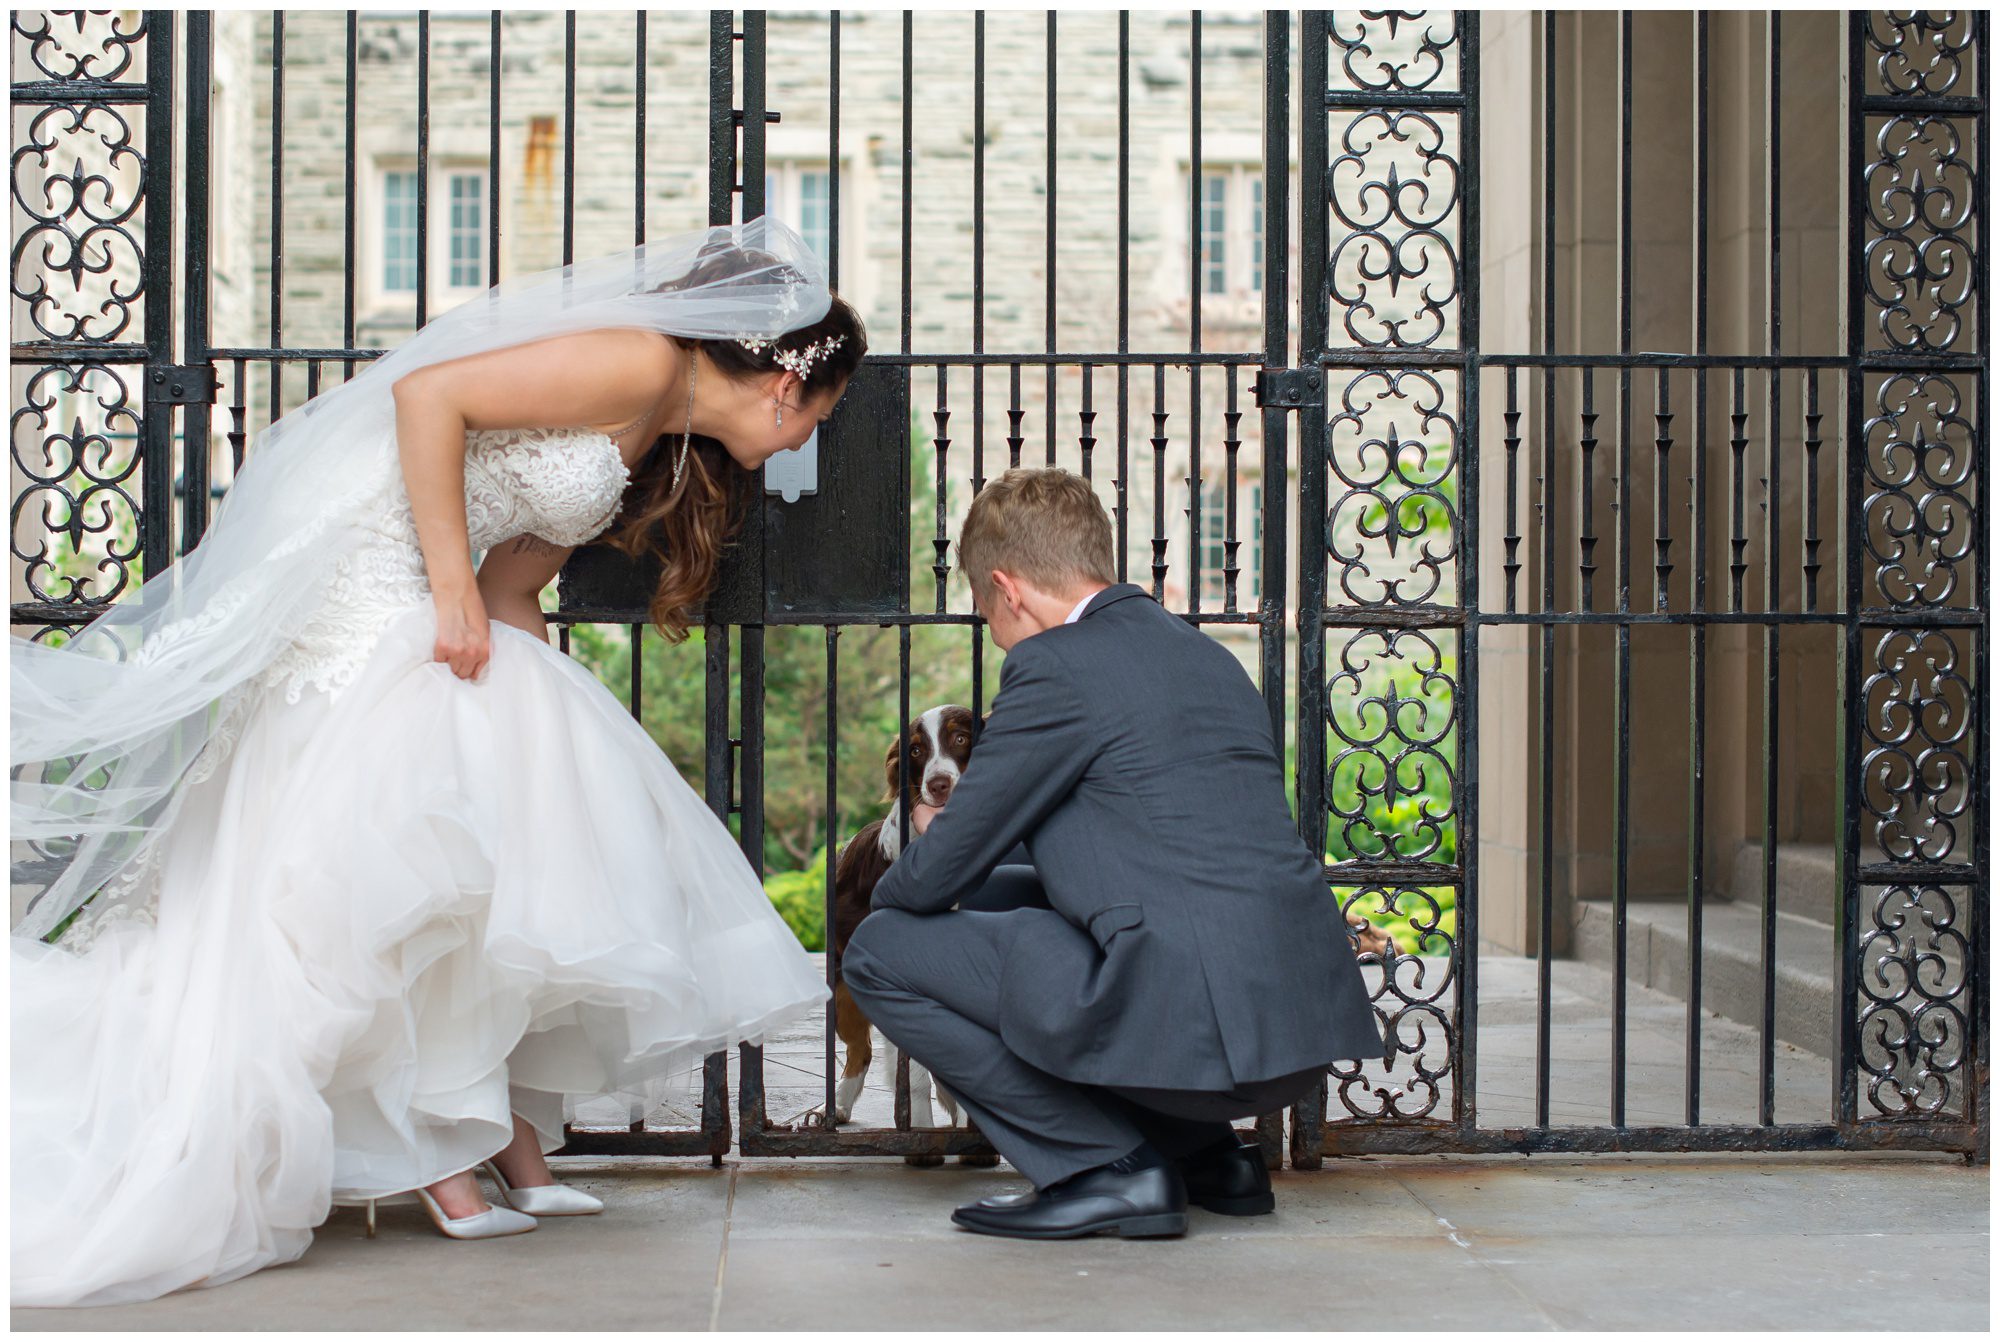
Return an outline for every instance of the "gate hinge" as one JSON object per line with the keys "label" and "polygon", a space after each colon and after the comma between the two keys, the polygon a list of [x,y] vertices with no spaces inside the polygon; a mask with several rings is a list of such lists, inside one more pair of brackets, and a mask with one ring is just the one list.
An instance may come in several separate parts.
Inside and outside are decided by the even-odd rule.
{"label": "gate hinge", "polygon": [[1259,407],[1299,409],[1323,404],[1323,371],[1315,368],[1263,368],[1258,370],[1253,390],[1255,402]]}
{"label": "gate hinge", "polygon": [[220,385],[212,365],[149,365],[146,371],[146,389],[145,400],[147,404],[214,404]]}

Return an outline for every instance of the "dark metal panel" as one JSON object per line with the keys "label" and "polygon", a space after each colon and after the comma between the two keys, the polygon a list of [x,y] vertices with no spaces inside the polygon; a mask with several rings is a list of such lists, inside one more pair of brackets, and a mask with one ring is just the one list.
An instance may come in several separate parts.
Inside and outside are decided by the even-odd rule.
{"label": "dark metal panel", "polygon": [[852,377],[836,411],[820,429],[819,490],[790,504],[770,495],[764,501],[766,531],[765,602],[770,612],[825,621],[858,620],[909,614],[910,389],[908,368],[864,362]]}
{"label": "dark metal panel", "polygon": [[176,13],[156,10],[146,14],[147,75],[149,96],[146,107],[144,186],[145,207],[144,326],[148,355],[146,403],[142,421],[144,510],[142,515],[141,538],[146,577],[162,572],[173,561],[174,415],[170,403],[154,401],[155,372],[166,390],[173,384],[169,374],[153,365],[170,365],[174,357],[174,203],[177,196],[174,153],[177,92],[174,72]]}

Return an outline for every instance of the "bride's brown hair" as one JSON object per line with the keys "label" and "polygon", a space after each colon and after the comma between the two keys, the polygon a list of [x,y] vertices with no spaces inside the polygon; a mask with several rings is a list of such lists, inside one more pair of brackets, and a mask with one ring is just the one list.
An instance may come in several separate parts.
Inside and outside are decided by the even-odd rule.
{"label": "bride's brown hair", "polygon": [[[662,571],[649,604],[649,619],[669,643],[683,642],[713,587],[723,549],[742,527],[751,473],[736,466],[719,440],[693,434],[678,486],[672,480],[683,434],[661,434],[635,469],[615,524],[601,541],[634,558],[656,555]],[[858,313],[836,293],[825,316],[815,323],[785,333],[756,353],[732,340],[671,337],[684,352],[698,351],[705,365],[739,382],[784,369],[775,356],[834,336],[841,337],[836,347],[815,357],[805,379],[802,400],[842,384],[858,366],[866,350],[866,332]],[[731,251],[672,283],[712,282],[710,267],[742,268],[746,255],[756,265],[775,266],[775,258],[757,250]],[[769,283],[769,269],[759,277]]]}

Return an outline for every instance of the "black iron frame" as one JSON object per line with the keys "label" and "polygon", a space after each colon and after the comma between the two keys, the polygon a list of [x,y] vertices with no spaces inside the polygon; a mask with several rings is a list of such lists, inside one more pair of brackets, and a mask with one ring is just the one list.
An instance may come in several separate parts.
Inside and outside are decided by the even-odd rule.
{"label": "black iron frame", "polygon": [[[1258,609],[1236,609],[1238,389],[1247,379],[1262,423],[1264,479],[1284,480],[1294,416],[1301,452],[1296,730],[1300,830],[1323,853],[1330,819],[1351,826],[1376,854],[1326,869],[1347,904],[1418,909],[1449,944],[1448,977],[1412,997],[1388,965],[1378,1003],[1407,1087],[1393,1094],[1344,1067],[1292,1113],[1291,1163],[1359,1152],[1894,1148],[1987,1154],[1989,1137],[1984,948],[1989,835],[1979,768],[1986,756],[1987,571],[1975,549],[1987,444],[1989,276],[1980,211],[1988,160],[1987,16],[1849,14],[1845,22],[1846,350],[1824,356],[1780,353],[1775,247],[1764,354],[1714,355],[1706,347],[1706,242],[1698,243],[1695,348],[1686,354],[1631,349],[1631,15],[1620,16],[1619,352],[1562,353],[1556,344],[1555,172],[1542,174],[1541,349],[1494,353],[1479,343],[1479,14],[1467,11],[1426,32],[1415,65],[1363,64],[1373,35],[1430,21],[1405,12],[1301,14],[1300,354],[1289,353],[1287,230],[1266,229],[1263,346],[1205,351],[1197,299],[1187,351],[1131,350],[1129,253],[1120,247],[1117,349],[1065,353],[1055,341],[1058,14],[1047,15],[1047,350],[1033,356],[985,350],[985,218],[975,217],[973,348],[951,357],[911,352],[911,190],[903,191],[900,339],[870,359],[934,381],[936,471],[945,480],[953,369],[971,376],[973,488],[983,484],[986,375],[1008,370],[1008,464],[1022,461],[1021,377],[1039,367],[1050,393],[1046,459],[1054,463],[1057,370],[1080,369],[1085,400],[1077,436],[1087,476],[1097,447],[1093,374],[1115,378],[1116,523],[1124,565],[1135,374],[1152,373],[1153,591],[1165,580],[1168,369],[1190,378],[1189,541],[1198,576],[1203,529],[1199,414],[1203,368],[1227,378],[1225,609],[1204,612],[1197,576],[1184,619],[1257,628],[1261,691],[1284,738],[1287,499],[1267,489]],[[1552,852],[1554,647],[1562,626],[1612,629],[1617,731],[1613,1075],[1608,1126],[1554,1126],[1549,1113],[1552,885],[1545,860],[1540,886],[1535,1124],[1484,1128],[1476,1110],[1478,845],[1444,860],[1443,826],[1477,834],[1479,632],[1510,625],[1539,631],[1541,853]],[[1763,1011],[1758,1123],[1701,1122],[1700,956],[1690,957],[1686,1125],[1632,1127],[1624,1117],[1631,631],[1650,624],[1685,628],[1692,685],[1690,808],[1701,815],[1707,632],[1732,623],[1757,628],[1764,651]],[[265,348],[209,345],[208,100],[186,98],[186,169],[176,165],[174,51],[184,46],[189,87],[208,86],[212,16],[149,10],[137,31],[112,33],[103,62],[13,81],[13,106],[77,118],[144,108],[143,178],[138,197],[86,228],[132,249],[140,282],[108,329],[16,332],[12,362],[52,378],[110,377],[127,399],[102,406],[135,426],[138,480],[92,477],[83,440],[69,443],[72,474],[33,481],[14,509],[59,502],[77,527],[89,492],[114,493],[140,522],[143,569],[156,573],[200,539],[212,504],[205,452],[175,452],[175,406],[187,443],[206,443],[221,369],[233,372],[229,442],[244,453],[248,368],[281,366],[303,363],[311,395],[328,363],[350,372],[382,351],[357,348],[351,278],[341,348],[295,349],[283,344],[282,191],[274,189],[270,342]],[[1786,627],[1838,631],[1842,701],[1840,1024],[1831,1123],[1777,1124],[1772,1108],[1778,651]],[[786,1128],[768,1119],[760,1050],[743,1048],[733,1129],[725,1056],[708,1059],[698,1129],[571,1132],[570,1153],[894,1155],[925,1161],[986,1151],[975,1133],[910,1129],[907,1059],[896,1080],[895,1129]],[[823,625],[827,644],[828,828],[835,813],[839,621],[773,612],[706,627],[707,801],[762,865],[764,628],[773,622]],[[1747,378],[1768,382],[1764,488],[1777,497],[1782,377],[1798,382],[1807,488],[1836,484],[1843,505],[1838,588],[1823,593],[1815,507],[1805,513],[1800,609],[1783,609],[1781,526],[1766,528],[1763,609],[1745,606]],[[762,213],[768,100],[764,14],[719,11],[709,21],[711,221]],[[1669,374],[1693,378],[1691,608],[1668,609],[1674,550],[1664,489],[1655,497],[1652,608],[1633,598],[1633,379],[1652,380],[1659,479],[1675,448]],[[1357,318],[1335,244],[1371,235],[1389,249],[1412,234],[1449,275],[1427,331]],[[1369,168],[1349,140],[1365,125],[1382,138],[1429,137],[1430,163],[1449,165],[1450,192],[1360,220],[1338,172]],[[1391,789],[1410,754],[1451,774],[1451,809],[1393,834],[1348,814],[1329,771],[1362,758]],[[1267,218],[1290,218],[1291,17],[1266,14],[1264,87]],[[1577,590],[1573,609],[1556,591],[1557,379],[1580,384]],[[1594,599],[1595,378],[1617,376],[1614,609]],[[979,620],[946,611],[947,521],[938,504],[934,609],[897,615],[906,721],[911,627],[965,626],[974,685],[982,684]],[[1414,666],[1437,697],[1372,702],[1372,732],[1333,702],[1360,686],[1355,657]],[[1386,583],[1333,518],[1354,503],[1381,507],[1387,543],[1418,541],[1414,570]],[[1725,461],[1731,473],[1730,583],[1720,610],[1709,602],[1707,476]],[[85,600],[45,591],[12,607],[15,624],[72,629],[128,585],[117,581]],[[1696,239],[1708,221],[1708,15],[1695,26]],[[1504,501],[1497,512],[1481,493],[1482,389],[1503,393]],[[1130,236],[1130,15],[1119,16],[1119,236]],[[827,15],[834,256],[839,254],[841,14]],[[1779,16],[1768,16],[1768,208],[1778,211]],[[914,19],[902,15],[902,173],[913,182]],[[984,15],[975,24],[974,193],[984,195],[986,40]],[[645,14],[639,12],[635,241],[645,239]],[[188,199],[178,331],[172,211],[145,208],[142,242],[127,225],[145,200]],[[1449,431],[1442,470],[1369,396]],[[347,21],[348,255],[352,257],[357,15]],[[1729,374],[1728,456],[1702,438],[1711,378]],[[1702,825],[1691,826],[1687,910],[1691,940],[1702,938]],[[1190,163],[1201,163],[1201,26],[1192,13]],[[428,155],[429,15],[419,13],[418,161]],[[1504,521],[1500,595],[1479,574],[1480,526]],[[1950,249],[1971,279],[1947,301],[1923,241]],[[34,236],[84,252],[75,219],[30,211]],[[566,16],[565,148],[574,150],[576,15]],[[285,14],[273,16],[272,108],[283,124]],[[1836,479],[1822,482],[1820,420],[1840,406]],[[1517,590],[1523,540],[1540,545],[1540,603]],[[35,379],[13,418],[55,440]],[[1543,163],[1555,164],[1556,84],[1542,84]],[[574,153],[564,154],[564,260],[574,244]],[[1454,890],[1460,922],[1447,937],[1426,888]],[[631,711],[640,713],[643,625],[633,617]],[[1887,179],[1932,212],[1898,215],[1875,183]],[[1271,1164],[1282,1159],[1282,1115],[1256,1125]],[[1538,16],[1544,67],[1556,67],[1558,17]],[[1378,475],[1352,454],[1356,438],[1387,444]],[[1522,446],[1541,488],[1522,524]],[[499,255],[499,176],[493,175],[489,258]],[[1447,553],[1417,537],[1442,519],[1452,539]],[[834,1067],[829,1007],[825,1113],[832,1110]],[[1944,942],[1956,947],[1963,974],[1942,976]],[[419,233],[428,220],[427,175],[418,172]],[[131,398],[120,368],[137,365],[145,391]],[[56,15],[15,18],[20,41]],[[274,135],[272,185],[283,182],[282,135]],[[492,68],[501,68],[502,24],[492,16]],[[143,339],[123,339],[143,301]],[[1933,304],[1928,324],[1903,299]],[[1448,1082],[1450,1117],[1432,1114]],[[127,78],[143,43],[144,79]],[[1328,638],[1344,638],[1330,676]]]}

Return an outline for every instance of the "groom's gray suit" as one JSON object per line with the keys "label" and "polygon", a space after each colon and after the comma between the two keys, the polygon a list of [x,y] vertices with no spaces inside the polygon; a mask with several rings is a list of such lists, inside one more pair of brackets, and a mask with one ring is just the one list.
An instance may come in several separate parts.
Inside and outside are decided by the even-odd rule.
{"label": "groom's gray suit", "polygon": [[[1380,1054],[1382,1042],[1347,932],[1316,857],[1294,830],[1266,704],[1232,653],[1128,582],[1097,592],[1077,619],[1020,640],[1007,655],[989,718],[952,798],[884,875],[842,961],[846,983],[870,1019],[959,1098],[994,1146],[1039,1187],[1127,1154],[1144,1138],[1173,1159],[1228,1136],[1226,1121],[1281,1107],[1302,1095],[1331,1061]],[[999,866],[1023,843],[1033,866]]]}

